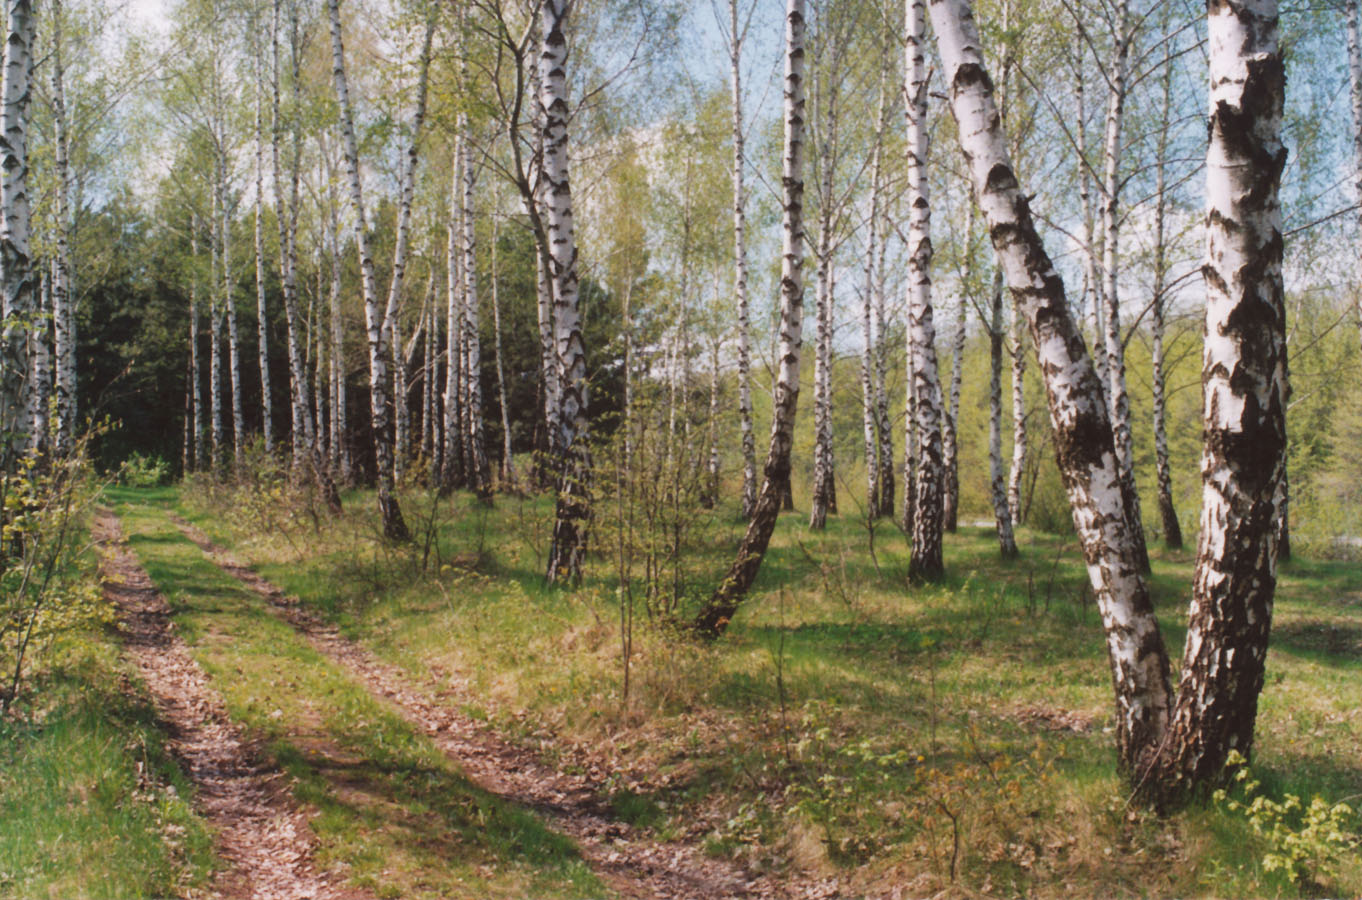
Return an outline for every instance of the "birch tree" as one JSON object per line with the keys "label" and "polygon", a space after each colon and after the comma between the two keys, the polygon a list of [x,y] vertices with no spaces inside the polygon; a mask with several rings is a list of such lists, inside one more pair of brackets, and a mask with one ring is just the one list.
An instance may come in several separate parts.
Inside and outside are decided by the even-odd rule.
{"label": "birch tree", "polygon": [[1286,154],[1280,139],[1284,78],[1275,0],[1208,4],[1211,107],[1207,175],[1207,301],[1203,371],[1204,446],[1202,518],[1189,627],[1176,700],[1169,687],[1168,660],[1139,564],[1100,381],[1065,302],[1063,285],[1035,231],[1028,202],[1013,174],[968,0],[932,0],[931,11],[962,146],[998,257],[1028,322],[1045,382],[1061,471],[1105,627],[1117,704],[1117,745],[1120,762],[1142,795],[1166,803],[1222,776],[1228,752],[1250,753],[1275,582],[1276,531],[1285,449],[1285,318],[1281,269],[1282,239],[1278,192]]}
{"label": "birch tree", "polygon": [[[272,404],[272,391],[269,362],[268,315],[265,280],[265,255],[263,231],[264,193],[264,118],[263,113],[265,85],[263,48],[260,41],[260,23],[253,21],[252,31],[255,38],[255,61],[254,145],[255,155],[254,180],[254,243],[258,341],[258,360],[261,382],[262,431],[266,455],[274,455],[274,442]],[[271,31],[272,44],[275,34]]]}
{"label": "birch tree", "polygon": [[0,289],[3,293],[4,360],[0,372],[0,440],[4,440],[3,472],[11,472],[17,454],[27,442],[23,388],[27,379],[26,336],[34,310],[33,270],[30,255],[30,202],[28,194],[28,116],[33,62],[32,50],[35,22],[29,0],[10,0],[5,5],[5,42],[0,90],[0,164],[6,176],[0,180]]}
{"label": "birch tree", "polygon": [[385,537],[397,541],[409,540],[410,535],[395,495],[392,468],[392,446],[387,433],[388,421],[386,387],[387,369],[385,354],[390,327],[378,298],[374,263],[369,246],[356,137],[345,69],[339,0],[328,0],[333,58],[333,81],[339,104],[342,145],[349,179],[355,238],[360,264],[369,354],[370,396],[373,441],[377,465],[378,499]]}
{"label": "birch tree", "polygon": [[750,520],[733,565],[694,622],[696,633],[714,638],[722,634],[755,579],[776,524],[784,489],[789,483],[791,450],[797,405],[802,338],[804,229],[802,220],[804,183],[804,66],[805,0],[787,0],[785,23],[785,45],[783,105],[784,130],[782,166],[782,240],[780,326],[778,368],[773,407],[773,424],[763,481],[754,515]]}
{"label": "birch tree", "polygon": [[542,43],[539,67],[539,93],[543,119],[543,170],[547,274],[552,288],[557,366],[560,376],[558,445],[555,450],[558,473],[556,514],[547,572],[549,581],[579,580],[586,543],[586,526],[590,512],[586,364],[578,301],[577,251],[574,231],[568,150],[567,44],[565,28],[571,5],[569,0],[542,0]]}
{"label": "birch tree", "polygon": [[938,578],[944,570],[942,558],[942,492],[943,482],[941,389],[937,365],[930,276],[932,253],[927,167],[928,157],[927,91],[928,79],[925,52],[926,15],[925,0],[905,0],[905,71],[904,92],[908,139],[908,188],[909,228],[908,233],[909,325],[918,445],[908,451],[916,453],[918,461],[913,522],[910,573],[919,578]]}
{"label": "birch tree", "polygon": [[968,0],[931,0],[929,8],[961,145],[976,196],[1007,284],[1028,322],[1045,384],[1059,463],[1107,637],[1117,704],[1116,739],[1121,767],[1133,772],[1144,753],[1157,745],[1167,723],[1169,704],[1168,661],[1146,585],[1135,556],[1115,458],[1114,441],[1102,388],[1078,329],[1069,312],[1062,281],[1037,234],[1027,198],[1016,177]]}
{"label": "birch tree", "polygon": [[1018,555],[1010,506],[1008,502],[1002,456],[1002,368],[1004,352],[1003,275],[1001,267],[996,267],[994,272],[990,297],[990,319],[987,326],[990,348],[989,415],[989,475],[990,495],[1001,556],[1005,559],[1012,559]]}
{"label": "birch tree", "polygon": [[476,241],[474,201],[477,172],[474,162],[471,141],[462,143],[462,218],[464,363],[466,372],[464,401],[467,419],[468,473],[472,488],[484,503],[490,503],[492,496],[492,483],[485,443],[481,380],[481,356],[479,330],[479,307],[476,272]]}
{"label": "birch tree", "polygon": [[1202,462],[1203,496],[1193,596],[1177,697],[1160,751],[1148,768],[1149,794],[1174,799],[1221,776],[1230,750],[1250,756],[1272,615],[1286,447],[1287,357],[1282,269],[1283,237],[1278,194],[1287,152],[1281,140],[1285,79],[1276,0],[1208,3],[1210,122],[1206,182],[1207,260],[1203,268],[1207,291],[1202,372],[1204,435]]}
{"label": "birch tree", "polygon": [[72,214],[69,135],[65,82],[63,11],[63,0],[52,0],[50,6],[53,25],[50,53],[54,160],[56,172],[55,197],[55,251],[52,261],[51,280],[55,367],[54,387],[56,424],[54,450],[59,457],[65,456],[73,447],[78,409],[76,388],[77,380],[75,297],[71,281],[72,265],[70,243],[71,218]]}
{"label": "birch tree", "polygon": [[1152,347],[1151,370],[1156,473],[1159,509],[1165,546],[1170,549],[1181,549],[1183,541],[1179,519],[1173,501],[1167,431],[1164,349],[1166,296],[1168,291],[1167,228],[1166,220],[1168,203],[1167,172],[1169,160],[1171,118],[1173,114],[1173,41],[1165,37],[1160,90],[1162,112],[1156,134],[1153,285],[1150,314]]}
{"label": "birch tree", "polygon": [[750,7],[746,19],[739,24],[739,0],[728,0],[729,26],[725,35],[729,51],[732,100],[732,133],[733,155],[732,169],[734,240],[734,295],[737,308],[738,394],[743,472],[741,508],[744,519],[750,519],[754,513],[757,495],[755,439],[752,418],[750,330],[747,276],[745,154],[741,61],[743,48],[755,3]]}

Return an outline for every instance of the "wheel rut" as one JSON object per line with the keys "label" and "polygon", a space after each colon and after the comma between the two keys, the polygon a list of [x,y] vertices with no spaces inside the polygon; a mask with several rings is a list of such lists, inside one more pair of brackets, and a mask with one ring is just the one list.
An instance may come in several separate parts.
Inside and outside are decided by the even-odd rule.
{"label": "wheel rut", "polygon": [[317,651],[350,671],[371,693],[392,703],[406,719],[424,732],[474,783],[504,799],[536,810],[577,843],[587,864],[614,890],[624,897],[669,900],[722,900],[726,898],[829,898],[841,896],[835,881],[825,879],[776,880],[768,875],[748,872],[736,864],[708,857],[693,841],[654,841],[614,818],[601,801],[603,778],[563,772],[542,762],[534,753],[506,742],[477,721],[455,709],[456,693],[432,681],[423,683],[409,673],[383,661],[304,608],[181,517],[170,514],[174,524],[216,564],[260,595],[280,617],[303,634]]}
{"label": "wheel rut", "polygon": [[306,811],[293,801],[284,773],[269,764],[247,736],[230,720],[223,701],[183,641],[175,634],[169,605],[125,543],[118,518],[108,509],[99,509],[94,520],[93,535],[98,545],[104,595],[114,604],[125,657],[136,667],[147,687],[155,710],[169,735],[168,748],[196,787],[195,805],[216,830],[219,856],[230,865],[214,878],[209,895],[239,900],[368,900],[370,894],[343,886],[341,877],[319,870],[314,861],[315,846]]}

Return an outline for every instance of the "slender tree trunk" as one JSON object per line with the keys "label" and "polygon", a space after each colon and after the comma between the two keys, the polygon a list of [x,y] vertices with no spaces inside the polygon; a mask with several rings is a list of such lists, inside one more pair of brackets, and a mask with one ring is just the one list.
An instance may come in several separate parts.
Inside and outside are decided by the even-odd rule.
{"label": "slender tree trunk", "polygon": [[333,79],[339,102],[344,151],[350,183],[350,190],[355,222],[355,238],[360,260],[362,289],[365,303],[365,319],[369,349],[370,399],[378,483],[378,499],[385,537],[391,540],[406,541],[410,536],[394,492],[391,462],[391,445],[387,432],[386,364],[385,355],[385,313],[379,305],[374,262],[369,248],[360,174],[358,152],[344,63],[339,0],[328,0],[333,54]]}
{"label": "slender tree trunk", "polygon": [[1022,483],[1028,449],[1027,420],[1024,383],[1026,370],[1025,321],[1024,317],[1014,304],[1012,319],[1011,373],[1013,436],[1011,466],[1008,479],[1007,502],[1010,518],[1015,528],[1022,526]]}
{"label": "slender tree trunk", "polygon": [[218,208],[218,194],[214,191],[209,231],[210,237],[210,277],[209,282],[211,347],[210,358],[210,381],[212,448],[212,462],[215,475],[221,476],[224,463],[223,453],[224,435],[222,396],[222,333],[223,315],[220,293],[219,270],[221,234],[221,220]]}
{"label": "slender tree trunk", "polygon": [[465,310],[464,316],[465,342],[467,433],[469,478],[473,489],[485,504],[492,501],[492,482],[486,449],[481,378],[481,362],[479,305],[476,274],[476,245],[474,196],[477,175],[471,142],[465,141],[463,145],[462,225],[464,294]]}
{"label": "slender tree trunk", "polygon": [[[516,483],[509,412],[503,362],[502,339],[499,293],[499,272],[497,259],[499,235],[495,214],[492,219],[490,274],[491,282],[491,299],[493,315],[495,357],[498,393],[503,441],[500,479],[504,485],[514,487]],[[627,298],[624,311],[626,348],[625,359],[625,388],[626,422],[628,422],[629,400],[630,349],[631,325]]]}
{"label": "slender tree trunk", "polygon": [[51,282],[45,271],[48,267],[39,262],[35,268],[38,272],[38,316],[27,335],[29,368],[27,399],[28,409],[26,415],[30,428],[28,450],[41,461],[48,453],[50,428],[49,413],[52,388],[51,355],[49,348],[48,320],[51,312]]}
{"label": "slender tree trunk", "polygon": [[862,389],[864,445],[867,485],[867,516],[873,520],[882,515],[883,503],[880,481],[883,466],[878,405],[881,388],[877,381],[876,359],[879,355],[875,342],[875,312],[880,298],[876,295],[879,284],[877,272],[880,201],[882,184],[882,156],[887,87],[887,66],[881,65],[879,84],[876,127],[871,159],[870,202],[865,270],[866,281],[862,299],[862,334],[861,385]]}
{"label": "slender tree trunk", "polygon": [[782,237],[781,314],[779,364],[773,407],[773,425],[764,478],[757,505],[732,567],[693,624],[699,634],[716,637],[724,631],[755,579],[776,524],[783,489],[789,482],[791,449],[798,394],[802,335],[803,289],[802,275],[804,234],[802,221],[804,153],[804,62],[805,0],[787,0],[784,81],[784,152],[782,166]]}
{"label": "slender tree trunk", "polygon": [[943,481],[941,389],[936,356],[930,273],[932,255],[928,177],[927,68],[925,58],[926,13],[924,0],[905,0],[905,103],[908,137],[909,259],[909,342],[912,346],[918,440],[916,451],[918,462],[910,571],[917,578],[938,578],[944,571],[942,555],[942,493]]}
{"label": "slender tree trunk", "polygon": [[539,70],[541,103],[544,111],[544,169],[549,276],[552,285],[556,356],[560,377],[557,509],[547,572],[549,581],[580,580],[591,505],[585,355],[578,302],[577,252],[573,227],[573,211],[568,159],[567,46],[565,27],[570,6],[568,0],[545,0],[543,7],[543,44]]}
{"label": "slender tree trunk", "polygon": [[[1075,77],[1077,110],[1076,139],[1079,159],[1078,164],[1079,191],[1082,214],[1082,237],[1084,261],[1084,282],[1079,304],[1079,310],[1089,310],[1093,337],[1093,357],[1105,396],[1109,382],[1106,349],[1101,280],[1098,273],[1098,252],[1094,224],[1095,213],[1091,193],[1091,171],[1088,159],[1087,142],[1086,96],[1083,82],[1089,73],[1083,69],[1081,56]],[[1091,307],[1086,305],[1090,295]]]}
{"label": "slender tree trunk", "polygon": [[1207,171],[1207,297],[1202,381],[1204,406],[1203,501],[1192,606],[1177,699],[1159,755],[1146,774],[1149,793],[1172,798],[1222,778],[1230,750],[1251,756],[1258,696],[1262,687],[1276,579],[1277,534],[1285,466],[1287,381],[1281,217],[1277,194],[1287,154],[1280,137],[1285,79],[1276,0],[1257,0],[1233,5],[1216,1],[1208,5],[1211,111]]}
{"label": "slender tree trunk", "polygon": [[410,413],[408,392],[411,381],[411,377],[404,348],[404,340],[401,327],[403,305],[400,300],[393,312],[391,336],[394,434],[394,477],[398,484],[402,483],[406,474],[406,464],[410,456]]}
{"label": "slender tree trunk", "polygon": [[1118,0],[1116,15],[1117,29],[1115,58],[1109,70],[1110,90],[1104,147],[1103,232],[1103,286],[1105,321],[1105,343],[1108,374],[1108,400],[1114,433],[1118,469],[1138,563],[1145,572],[1150,571],[1139,501],[1134,478],[1134,457],[1119,310],[1119,224],[1118,209],[1121,189],[1120,166],[1129,48],[1132,37],[1127,0]]}
{"label": "slender tree trunk", "polygon": [[4,358],[0,362],[0,432],[5,444],[0,469],[7,473],[13,471],[15,460],[27,442],[23,389],[29,367],[25,358],[27,322],[35,307],[33,266],[30,257],[30,203],[28,193],[28,118],[33,62],[34,17],[29,0],[7,0],[2,79],[0,85],[0,166],[5,174],[0,181],[0,288],[3,292]]}
{"label": "slender tree trunk", "polygon": [[464,287],[461,271],[459,244],[462,228],[459,221],[462,214],[460,165],[464,156],[460,146],[465,138],[461,133],[456,140],[455,163],[450,196],[450,215],[446,227],[446,375],[444,395],[444,423],[441,492],[446,494],[466,483],[466,469],[464,457],[463,402],[463,318],[465,306],[462,298]]}
{"label": "slender tree trunk", "polygon": [[1047,393],[1057,455],[1107,637],[1117,706],[1116,741],[1121,768],[1132,773],[1140,760],[1163,736],[1169,709],[1168,660],[1146,584],[1139,567],[1115,461],[1114,440],[1103,393],[1077,325],[1070,316],[1062,282],[1039,239],[1026,198],[1015,176],[982,53],[978,32],[967,0],[931,0],[930,10],[961,145],[994,247],[1011,289],[1029,323]]}
{"label": "slender tree trunk", "polygon": [[71,283],[72,268],[69,236],[71,217],[69,158],[69,146],[64,81],[62,0],[51,0],[53,31],[50,52],[53,122],[53,144],[56,173],[55,197],[56,205],[56,247],[52,270],[53,316],[55,339],[55,411],[56,415],[55,452],[61,458],[73,448],[77,414],[77,384],[75,299]]}
{"label": "slender tree trunk", "polygon": [[826,514],[837,512],[831,400],[831,376],[834,315],[833,232],[834,181],[838,134],[840,63],[839,44],[834,40],[829,48],[831,53],[824,89],[815,91],[816,104],[815,118],[819,127],[819,209],[816,254],[818,262],[816,277],[816,343],[814,382],[814,479],[810,511],[810,527],[817,530],[825,528]]}
{"label": "slender tree trunk", "polygon": [[190,244],[191,248],[190,267],[190,351],[193,428],[193,449],[194,465],[196,470],[205,468],[205,428],[203,417],[201,364],[199,354],[199,338],[200,334],[198,288],[198,219],[196,214],[191,212],[190,221]]}
{"label": "slender tree trunk", "polygon": [[741,80],[741,57],[746,28],[740,31],[737,0],[729,0],[730,26],[730,64],[733,114],[732,121],[733,162],[732,166],[735,280],[734,287],[738,319],[738,372],[739,414],[743,468],[741,506],[743,518],[750,520],[755,510],[758,485],[757,481],[755,439],[752,415],[749,304],[747,289],[746,211],[744,127]]}
{"label": "slender tree trunk", "polygon": [[952,339],[952,364],[949,405],[943,442],[943,454],[945,458],[945,488],[943,502],[944,530],[955,533],[958,526],[959,492],[958,461],[958,428],[967,322],[967,303],[965,292],[972,291],[975,256],[975,244],[974,240],[976,211],[972,198],[967,198],[967,215],[964,281],[964,288],[957,302],[955,327]]}
{"label": "slender tree trunk", "polygon": [[995,268],[991,296],[991,320],[989,324],[990,352],[990,382],[989,457],[990,491],[1001,555],[1005,559],[1015,558],[1018,554],[1014,536],[1010,507],[1007,501],[1003,470],[1002,451],[1002,367],[1004,351],[1003,290],[1002,268]]}
{"label": "slender tree trunk", "polygon": [[1157,136],[1156,187],[1155,194],[1153,290],[1151,309],[1153,420],[1159,509],[1165,546],[1173,550],[1181,549],[1183,541],[1178,515],[1173,502],[1166,422],[1164,355],[1165,311],[1167,284],[1166,227],[1167,194],[1166,183],[1170,121],[1172,113],[1173,47],[1170,40],[1165,45],[1162,77],[1162,115]]}
{"label": "slender tree trunk", "polygon": [[[435,401],[434,383],[437,366],[434,359],[437,332],[435,307],[433,301],[425,311],[424,334],[422,345],[421,449],[421,457],[426,462],[430,476],[430,484],[435,484],[438,477],[438,468],[434,461],[436,456],[435,449],[436,439],[434,407]],[[430,276],[431,289],[434,289],[436,276],[433,267]]]}
{"label": "slender tree trunk", "polygon": [[233,430],[233,447],[234,465],[239,471],[244,464],[245,436],[244,408],[241,383],[241,365],[239,335],[239,325],[236,312],[234,282],[231,255],[231,216],[226,194],[226,160],[220,157],[218,175],[218,209],[221,223],[220,242],[223,306],[227,315]]}
{"label": "slender tree trunk", "polygon": [[[334,178],[328,170],[327,189],[327,208],[329,223],[329,253],[330,275],[329,298],[331,337],[330,365],[331,369],[331,453],[330,466],[344,482],[350,482],[353,476],[348,441],[347,417],[346,374],[344,359],[344,330],[341,306],[342,274],[339,215],[334,194]],[[330,170],[330,158],[327,154],[328,166]]]}
{"label": "slender tree trunk", "polygon": [[264,159],[263,116],[264,72],[263,51],[257,46],[256,59],[255,143],[254,243],[258,342],[258,359],[261,381],[262,428],[266,455],[274,454],[274,440],[272,420],[272,390],[270,374],[268,340],[268,316],[265,281],[265,257],[263,231],[263,181]]}
{"label": "slender tree trunk", "polygon": [[896,486],[893,426],[889,408],[888,381],[889,342],[887,337],[886,290],[886,249],[888,242],[887,210],[885,210],[879,227],[884,229],[880,234],[874,286],[875,298],[875,331],[876,335],[875,376],[876,411],[880,467],[879,479],[879,517],[890,517],[894,515]]}

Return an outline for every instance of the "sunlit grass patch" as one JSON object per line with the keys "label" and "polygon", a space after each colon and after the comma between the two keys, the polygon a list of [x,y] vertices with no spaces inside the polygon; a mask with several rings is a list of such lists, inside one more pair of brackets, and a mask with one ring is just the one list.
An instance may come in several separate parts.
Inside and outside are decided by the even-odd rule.
{"label": "sunlit grass patch", "polygon": [[321,811],[311,824],[318,835],[320,862],[345,870],[352,882],[384,896],[437,897],[600,896],[604,891],[567,839],[548,829],[536,815],[491,795],[471,784],[426,737],[309,645],[303,637],[267,610],[262,599],[211,563],[158,509],[122,506],[129,543],[175,610],[175,621],[226,701],[231,717],[265,740],[265,748],[295,780],[296,797]]}

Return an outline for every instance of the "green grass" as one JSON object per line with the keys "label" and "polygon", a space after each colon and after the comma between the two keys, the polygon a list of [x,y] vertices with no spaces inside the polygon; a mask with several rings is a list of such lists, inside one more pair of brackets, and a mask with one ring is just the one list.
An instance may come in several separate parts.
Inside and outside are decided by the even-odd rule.
{"label": "green grass", "polygon": [[27,692],[33,703],[25,719],[0,718],[0,897],[137,898],[175,896],[203,883],[215,864],[209,832],[187,803],[193,791],[164,749],[165,740],[143,695],[125,678],[113,655],[113,642],[103,635],[87,635],[55,654],[56,662],[31,679]]}
{"label": "green grass", "polygon": [[[947,577],[932,585],[909,584],[907,542],[888,522],[878,526],[872,561],[865,526],[852,515],[831,518],[825,533],[809,533],[803,515],[783,516],[752,595],[721,642],[701,647],[650,621],[638,603],[629,700],[624,699],[618,602],[609,555],[593,556],[579,590],[548,588],[539,576],[552,513],[547,498],[503,498],[488,512],[463,495],[442,506],[433,548],[394,548],[379,540],[372,494],[349,494],[346,515],[314,532],[310,518],[260,504],[247,498],[231,504],[188,493],[178,507],[221,543],[234,547],[265,575],[390,661],[423,675],[457,673],[470,681],[465,703],[510,734],[597,745],[635,786],[604,796],[622,817],[669,835],[705,820],[710,850],[761,865],[836,872],[869,891],[897,883],[920,895],[948,887],[957,839],[956,881],[980,893],[1256,896],[1362,892],[1362,867],[1348,858],[1334,876],[1301,888],[1260,865],[1268,846],[1244,821],[1209,802],[1164,819],[1132,808],[1114,766],[1110,677],[1100,625],[1075,540],[1021,529],[1021,558],[1003,563],[991,529],[965,528],[946,540]],[[1283,567],[1266,688],[1261,699],[1254,769],[1270,794],[1344,800],[1362,792],[1362,566],[1299,560]],[[1152,587],[1171,654],[1180,654],[1192,569],[1191,554],[1153,549]],[[730,560],[741,523],[724,509],[686,547],[691,597],[701,597]],[[403,496],[409,523],[419,526],[432,507],[423,493]]]}
{"label": "green grass", "polygon": [[[533,813],[505,802],[471,784],[431,742],[339,668],[313,650],[299,634],[269,612],[258,596],[219,569],[179,532],[161,509],[174,494],[120,491],[115,494],[130,546],[172,605],[177,628],[224,697],[232,718],[265,739],[265,748],[294,779],[296,797],[321,811],[311,824],[319,837],[319,863],[344,869],[354,884],[393,897],[597,897],[605,893],[570,841],[547,828]],[[133,498],[149,502],[129,506]]]}

